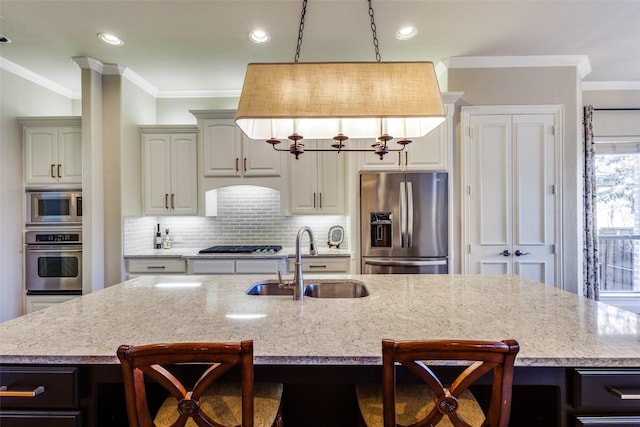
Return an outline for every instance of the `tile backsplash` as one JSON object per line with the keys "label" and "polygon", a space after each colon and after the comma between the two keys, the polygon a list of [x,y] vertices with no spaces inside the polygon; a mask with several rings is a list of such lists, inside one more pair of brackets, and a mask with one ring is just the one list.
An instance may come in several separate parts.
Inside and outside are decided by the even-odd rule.
{"label": "tile backsplash", "polygon": [[[280,191],[265,187],[240,185],[218,188],[217,209],[217,217],[186,216],[124,217],[124,255],[153,248],[156,225],[159,223],[164,238],[165,229],[169,229],[174,248],[204,248],[215,245],[268,244],[276,244],[289,247],[295,246],[295,236],[300,227],[306,225],[311,227],[319,244],[325,246],[330,226],[339,225],[347,229],[347,217],[339,215],[293,216],[282,216],[280,209]],[[348,248],[347,231],[341,248]]]}

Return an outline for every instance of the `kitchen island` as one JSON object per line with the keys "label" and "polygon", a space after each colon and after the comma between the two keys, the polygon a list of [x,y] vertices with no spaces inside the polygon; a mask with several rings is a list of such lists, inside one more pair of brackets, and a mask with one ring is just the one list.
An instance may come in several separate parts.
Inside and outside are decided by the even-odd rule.
{"label": "kitchen island", "polygon": [[[256,378],[278,379],[285,383],[293,400],[298,393],[328,393],[347,405],[334,411],[349,411],[354,399],[350,392],[353,382],[378,379],[382,339],[517,339],[521,347],[516,363],[514,419],[530,420],[533,425],[550,426],[599,425],[640,425],[640,404],[636,401],[616,398],[606,387],[640,387],[640,316],[516,276],[452,275],[342,275],[338,277],[364,281],[370,293],[368,297],[343,299],[309,298],[296,302],[289,296],[257,296],[244,294],[252,283],[272,277],[245,275],[171,275],[140,277],[50,308],[0,324],[0,361],[3,370],[17,366],[56,367],[78,367],[84,425],[99,425],[110,409],[101,407],[105,396],[119,389],[119,365],[115,353],[118,345],[181,341],[226,341],[253,340]],[[535,408],[541,418],[537,423],[529,412]],[[614,420],[609,424],[602,424],[603,415]],[[309,419],[299,424],[315,425]]]}

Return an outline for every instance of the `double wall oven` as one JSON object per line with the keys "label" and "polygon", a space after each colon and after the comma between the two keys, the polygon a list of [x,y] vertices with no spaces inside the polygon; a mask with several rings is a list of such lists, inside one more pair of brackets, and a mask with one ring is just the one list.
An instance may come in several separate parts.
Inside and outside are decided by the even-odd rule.
{"label": "double wall oven", "polygon": [[26,212],[25,249],[25,285],[27,295],[82,295],[82,193],[78,191],[26,191]]}

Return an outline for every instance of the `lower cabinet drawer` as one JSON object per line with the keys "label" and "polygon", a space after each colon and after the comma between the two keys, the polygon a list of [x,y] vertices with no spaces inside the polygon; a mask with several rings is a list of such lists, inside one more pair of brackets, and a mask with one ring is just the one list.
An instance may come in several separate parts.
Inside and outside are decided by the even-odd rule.
{"label": "lower cabinet drawer", "polygon": [[82,427],[82,417],[80,411],[22,411],[2,410],[0,413],[0,426],[5,427]]}
{"label": "lower cabinet drawer", "polygon": [[235,264],[234,260],[193,260],[192,263],[192,270],[193,274],[235,274]]}
{"label": "lower cabinet drawer", "polygon": [[576,418],[576,427],[585,427],[589,426],[606,427],[623,427],[640,426],[640,415],[638,416],[613,416],[609,417],[585,416],[580,416]]}
{"label": "lower cabinet drawer", "polygon": [[174,259],[160,258],[156,259],[129,259],[127,263],[127,269],[129,273],[151,273],[155,274],[172,273],[186,273],[187,269],[186,264],[186,260],[179,258]]}
{"label": "lower cabinet drawer", "polygon": [[[349,271],[350,258],[346,257],[305,257],[302,261],[302,268],[304,273],[348,273]],[[295,260],[290,258],[288,261],[288,272],[292,274],[295,270]]]}
{"label": "lower cabinet drawer", "polygon": [[[79,405],[78,369],[74,367],[32,367],[0,366],[0,385],[3,389],[0,393],[0,406],[3,410],[2,414],[5,415],[4,408],[17,409],[27,408],[36,409],[76,409]],[[0,423],[4,427],[5,423]]]}
{"label": "lower cabinet drawer", "polygon": [[578,408],[584,408],[610,410],[622,409],[636,413],[636,409],[640,412],[640,369],[576,369],[574,373],[574,398],[573,407]]}

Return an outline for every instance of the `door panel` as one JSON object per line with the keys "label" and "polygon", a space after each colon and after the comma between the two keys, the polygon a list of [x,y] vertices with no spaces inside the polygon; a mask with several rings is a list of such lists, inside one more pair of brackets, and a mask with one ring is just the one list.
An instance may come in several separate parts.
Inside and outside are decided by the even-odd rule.
{"label": "door panel", "polygon": [[469,146],[470,172],[470,185],[467,193],[470,205],[470,243],[471,247],[470,262],[470,273],[490,273],[503,274],[511,270],[505,266],[505,260],[501,252],[509,248],[511,237],[510,223],[512,210],[510,197],[511,181],[510,159],[511,155],[510,135],[511,131],[511,120],[509,116],[473,116],[470,122],[474,138]]}
{"label": "door panel", "polygon": [[555,114],[474,114],[469,117],[470,134],[468,147],[464,147],[469,167],[466,192],[468,207],[468,273],[499,273],[512,272],[548,284],[555,284],[556,266],[555,240],[556,236],[556,139],[554,134]]}

